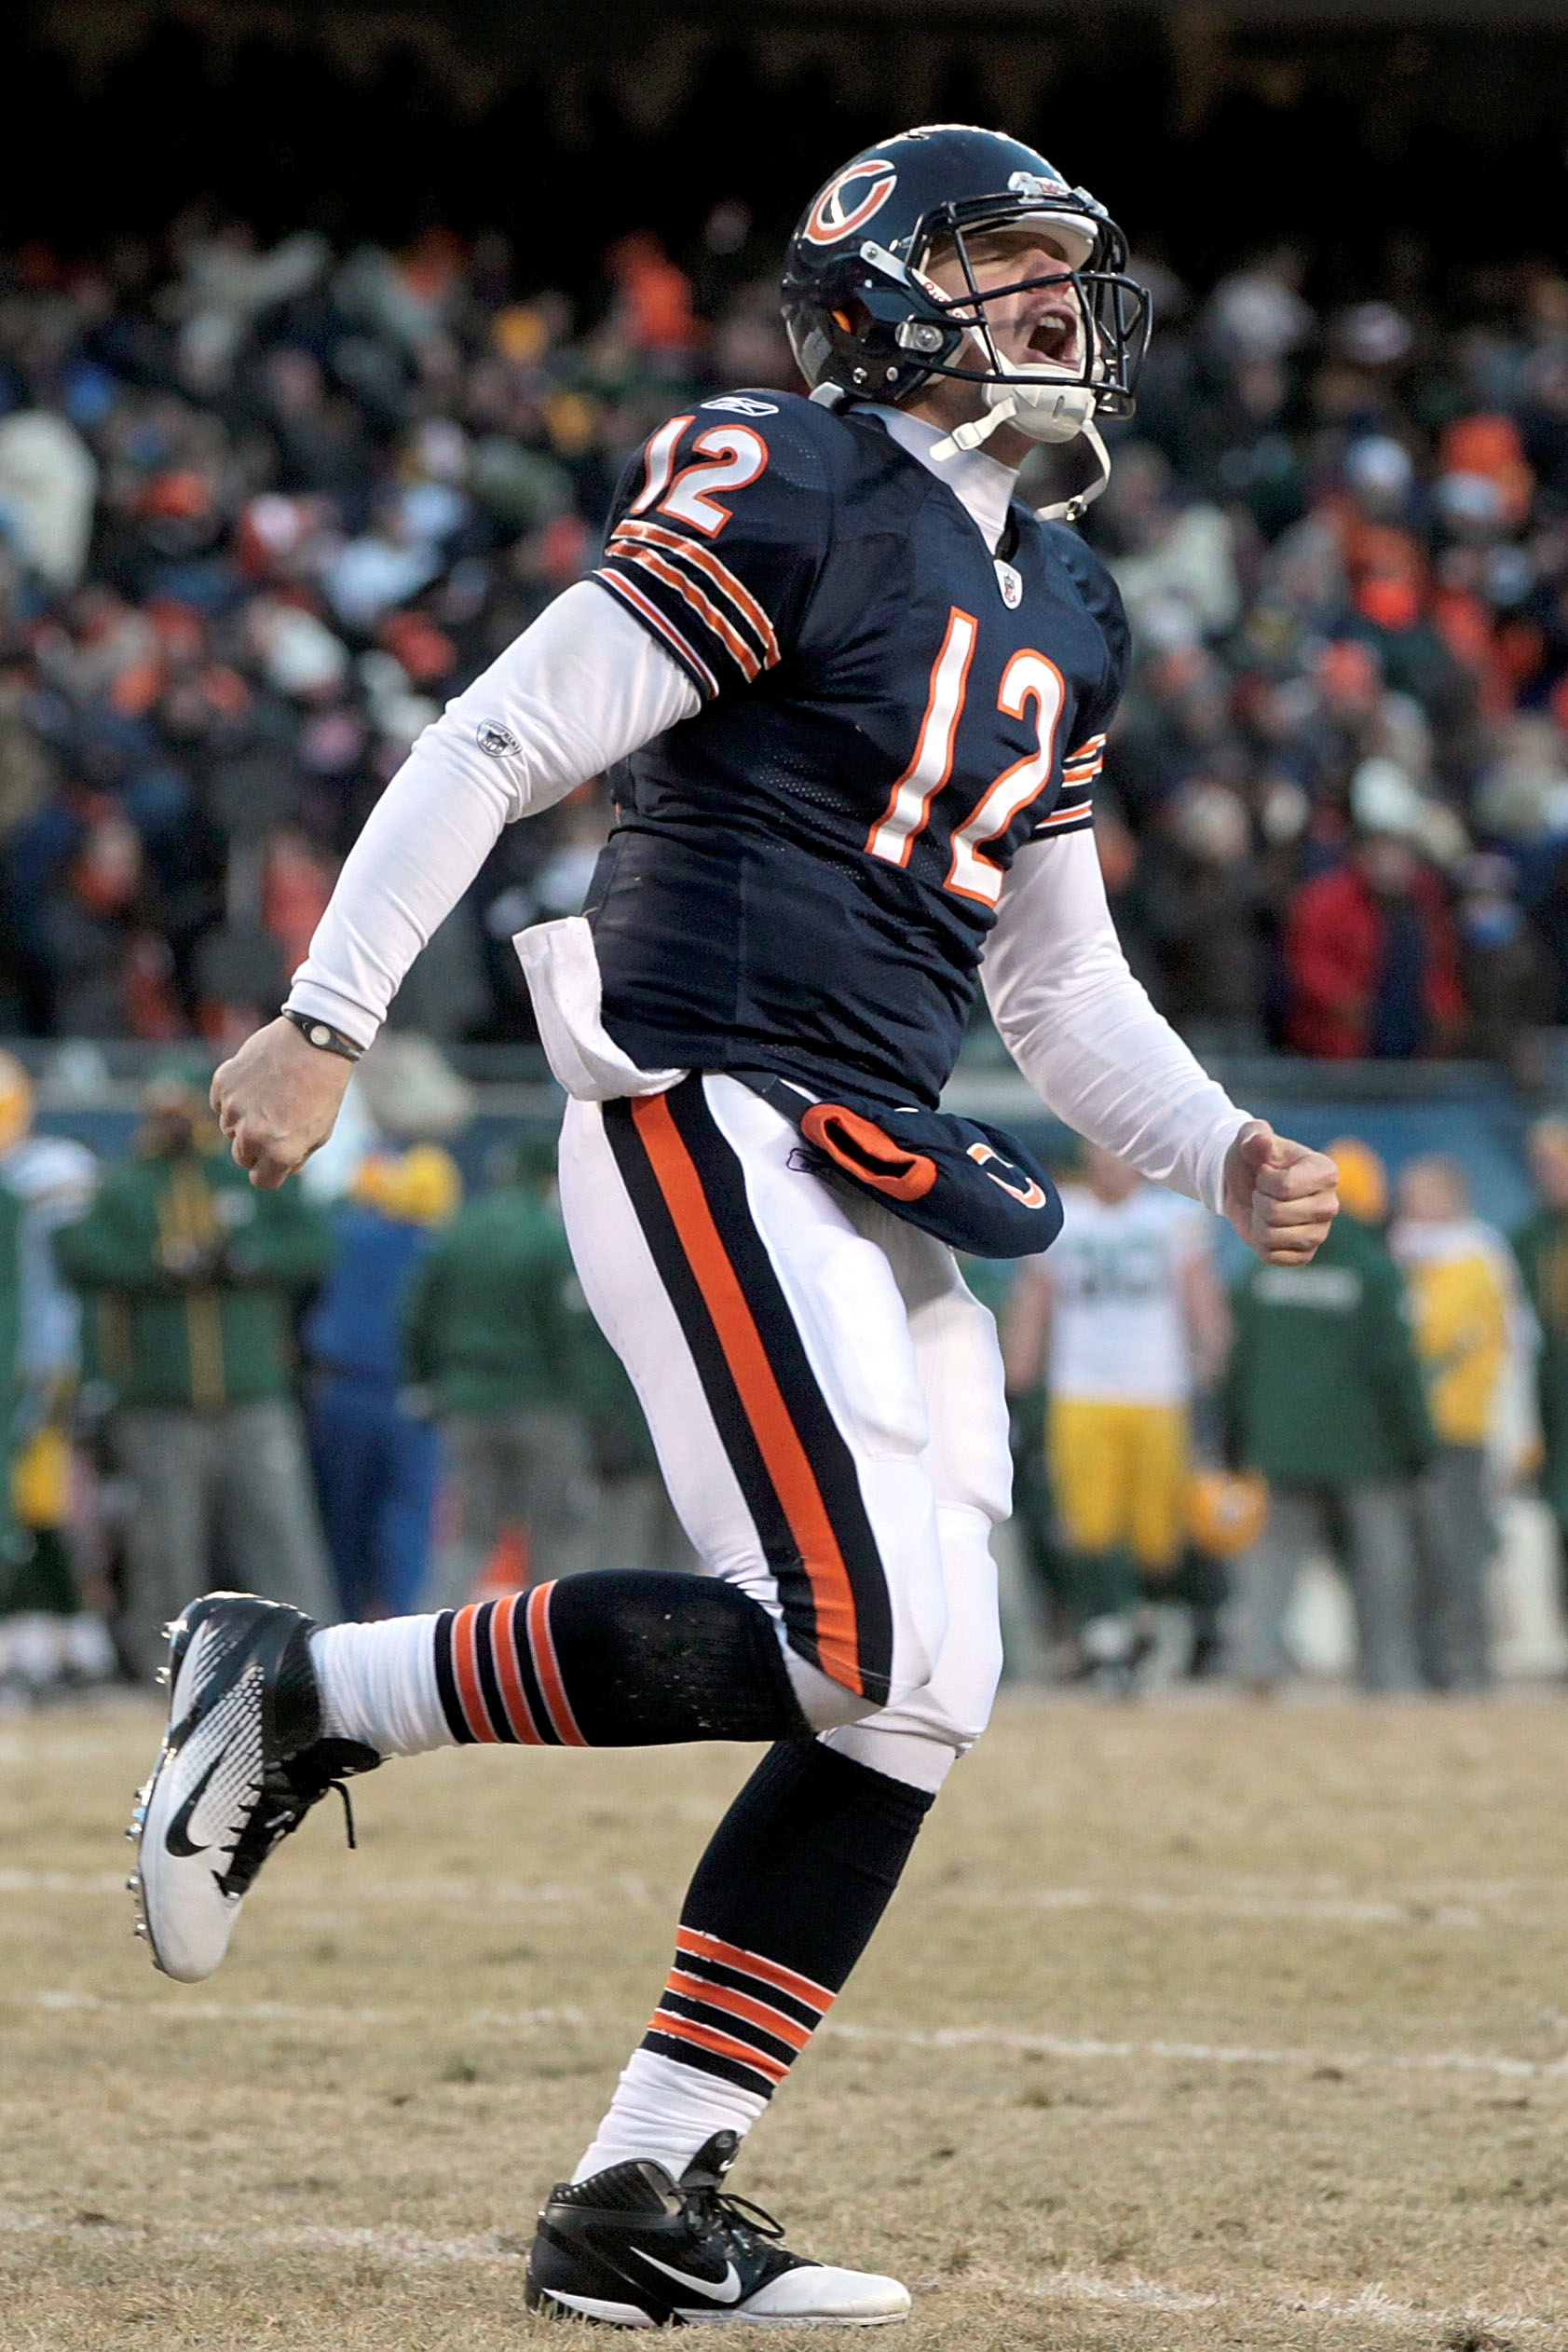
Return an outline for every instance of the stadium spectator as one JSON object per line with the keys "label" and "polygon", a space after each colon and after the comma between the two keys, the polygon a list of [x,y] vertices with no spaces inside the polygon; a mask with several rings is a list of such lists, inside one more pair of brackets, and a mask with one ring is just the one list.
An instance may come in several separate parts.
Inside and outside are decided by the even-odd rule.
{"label": "stadium spectator", "polygon": [[[189,216],[136,268],[32,253],[7,283],[0,368],[0,1030],[228,1042],[275,1001],[343,854],[419,727],[593,558],[611,488],[628,454],[664,414],[726,384],[793,385],[760,237],[738,205],[717,205],[694,275],[635,228],[611,248],[597,287],[527,290],[501,240],[429,229],[405,249],[336,252],[314,230],[264,247],[245,224]],[[1116,568],[1137,625],[1137,660],[1103,780],[1108,876],[1134,960],[1162,1005],[1206,1044],[1327,1054],[1516,1050],[1516,1027],[1568,1015],[1568,570],[1561,282],[1540,267],[1499,272],[1482,336],[1465,335],[1466,295],[1407,253],[1391,285],[1339,311],[1305,299],[1300,253],[1257,256],[1194,298],[1156,264],[1162,316],[1136,422],[1116,428],[1112,488],[1085,524]],[[430,956],[443,984],[411,983],[410,1020],[452,1035],[529,1037],[532,1017],[507,940],[522,923],[578,904],[607,806],[594,792],[582,804],[507,832]]]}
{"label": "stadium spectator", "polygon": [[1398,1219],[1389,1235],[1391,1251],[1405,1275],[1438,1453],[1415,1487],[1416,1628],[1423,1679],[1433,1689],[1459,1691],[1481,1690],[1491,1678],[1485,1573],[1496,1541],[1487,1488],[1487,1449],[1500,1387],[1518,1324],[1515,1270],[1502,1236],[1472,1215],[1464,1170],[1452,1159],[1432,1155],[1408,1163],[1398,1177]]}
{"label": "stadium spectator", "polygon": [[1051,1251],[1021,1262],[1008,1302],[1002,1345],[1009,1383],[1016,1394],[1035,1386],[1045,1362],[1045,1456],[1056,1507],[1064,1582],[1086,1676],[1108,1690],[1129,1689],[1141,1648],[1139,1598],[1179,1597],[1175,1582],[1184,1546],[1192,1394],[1216,1378],[1224,1354],[1227,1317],[1208,1246],[1207,1215],[1190,1202],[1145,1182],[1107,1151],[1085,1144],[1074,1179],[1062,1186],[1067,1221]]}
{"label": "stadium spectator", "polygon": [[0,1051],[0,1182],[20,1202],[20,1327],[17,1350],[11,1499],[17,1524],[15,1556],[0,1578],[0,1628],[13,1677],[32,1691],[62,1680],[103,1680],[116,1671],[99,1588],[84,1593],[70,1528],[76,1477],[70,1434],[80,1365],[80,1304],[56,1267],[51,1247],[52,1233],[83,1215],[93,1196],[97,1167],[90,1151],[68,1138],[33,1133],[33,1087],[26,1070],[17,1058]]}
{"label": "stadium spectator", "polygon": [[464,1206],[420,1262],[403,1297],[404,1358],[410,1380],[421,1388],[443,1433],[449,1473],[451,1530],[435,1561],[429,1604],[437,1607],[463,1605],[477,1586],[504,1535],[525,1542],[529,1582],[543,1581],[593,1566],[595,1488],[588,1435],[576,1388],[582,1301],[553,1195],[555,1139],[526,1137],[518,1144],[510,1178]]}
{"label": "stadium spectator", "polygon": [[1353,854],[1343,864],[1302,885],[1289,906],[1286,950],[1290,993],[1288,1032],[1298,1050],[1321,1058],[1406,1059],[1455,1043],[1464,1007],[1458,988],[1453,940],[1438,879],[1392,825],[1369,818],[1362,826]]}
{"label": "stadium spectator", "polygon": [[1568,1121],[1554,1116],[1535,1122],[1529,1138],[1530,1163],[1541,1206],[1512,1238],[1526,1293],[1541,1333],[1536,1374],[1542,1448],[1541,1490],[1558,1529],[1562,1597],[1568,1607]]}
{"label": "stadium spectator", "polygon": [[1341,1214],[1311,1266],[1261,1266],[1245,1274],[1233,1295],[1234,1336],[1227,1374],[1228,1446],[1236,1466],[1263,1473],[1271,1487],[1269,1516],[1260,1538],[1232,1564],[1234,1581],[1228,1633],[1230,1669],[1244,1687],[1261,1692],[1272,1689],[1292,1668],[1285,1630],[1298,1574],[1308,1555],[1320,1546],[1341,1554],[1357,1610],[1359,1680],[1370,1691],[1409,1691],[1421,1687],[1411,1486],[1438,1453],[1411,1334],[1401,1278],[1380,1235],[1387,1202],[1382,1162],[1364,1144],[1346,1139],[1328,1147],[1340,1167]]}
{"label": "stadium spectator", "polygon": [[461,1195],[461,1177],[448,1153],[428,1142],[402,1153],[374,1151],[360,1163],[349,1196],[331,1210],[332,1264],[301,1329],[309,1371],[305,1409],[310,1451],[342,1615],[350,1619],[405,1614],[416,1608],[426,1581],[440,1463],[437,1435],[429,1420],[406,1411],[401,1322],[402,1295],[437,1230],[455,1215]]}
{"label": "stadium spectator", "polygon": [[165,1659],[164,1625],[192,1595],[219,1583],[254,1591],[331,1621],[330,1579],[293,1387],[293,1310],[325,1268],[331,1243],[324,1222],[298,1187],[258,1192],[230,1159],[198,1088],[174,1076],[148,1087],[145,1119],[130,1158],[106,1172],[88,1214],[55,1234],[57,1262],[87,1304],[89,1361],[115,1395],[114,1446],[133,1490],[117,1638],[131,1672],[148,1680]]}

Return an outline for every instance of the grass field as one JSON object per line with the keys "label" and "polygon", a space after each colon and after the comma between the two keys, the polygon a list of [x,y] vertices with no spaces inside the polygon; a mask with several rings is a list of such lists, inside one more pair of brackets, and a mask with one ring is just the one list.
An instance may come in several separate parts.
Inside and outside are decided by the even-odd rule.
{"label": "grass field", "polygon": [[[939,1804],[878,1944],[739,2167],[736,2186],[783,2212],[801,2248],[900,2273],[916,2291],[906,2352],[1014,2347],[1428,2346],[1568,2345],[1568,1708],[1545,1696],[1474,1706],[1011,1703]],[[0,2345],[228,2352],[468,2352],[564,2338],[522,2312],[521,2263],[539,2195],[574,2159],[661,1980],[683,1878],[748,1757],[734,1748],[619,1755],[451,1753],[396,1766],[359,1787],[359,1854],[351,1856],[331,1803],[270,1866],[220,1977],[194,1990],[159,1980],[130,1936],[121,1826],[156,1736],[153,1710],[130,1702],[0,1722]]]}

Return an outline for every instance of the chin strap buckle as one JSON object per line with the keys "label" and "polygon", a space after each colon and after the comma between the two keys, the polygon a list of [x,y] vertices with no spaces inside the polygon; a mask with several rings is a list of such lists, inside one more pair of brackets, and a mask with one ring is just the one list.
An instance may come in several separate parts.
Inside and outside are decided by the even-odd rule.
{"label": "chin strap buckle", "polygon": [[1076,522],[1107,487],[1111,473],[1111,459],[1096,424],[1091,418],[1082,427],[1082,437],[1089,443],[1096,463],[1096,476],[1083,488],[1066,500],[1036,509],[1037,519],[1043,522]]}

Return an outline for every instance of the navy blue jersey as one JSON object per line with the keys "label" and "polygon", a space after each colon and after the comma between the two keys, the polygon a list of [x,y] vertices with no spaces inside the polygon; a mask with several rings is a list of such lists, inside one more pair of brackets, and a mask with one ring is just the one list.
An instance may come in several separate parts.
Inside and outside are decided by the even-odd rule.
{"label": "navy blue jersey", "polygon": [[812,1082],[870,1085],[895,1099],[934,1104],[957,1056],[1006,868],[1022,844],[1089,826],[1091,788],[1127,656],[1125,619],[1111,575],[1072,532],[1015,503],[1000,562],[953,490],[893,441],[873,412],[831,409],[785,393],[742,393],[710,400],[656,431],[617,494],[600,580],[683,666],[703,698],[701,711],[633,755],[611,777],[618,814],[589,897],[609,1032],[642,1067],[765,1068]]}

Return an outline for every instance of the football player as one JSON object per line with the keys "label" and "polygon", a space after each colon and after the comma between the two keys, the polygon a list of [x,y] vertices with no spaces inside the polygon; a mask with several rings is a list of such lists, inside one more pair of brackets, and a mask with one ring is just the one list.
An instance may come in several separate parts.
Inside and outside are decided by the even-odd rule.
{"label": "football player", "polygon": [[1004,1359],[1014,1390],[1028,1390],[1043,1379],[1048,1400],[1043,1440],[1058,1525],[1067,1549],[1084,1669],[1102,1689],[1123,1692],[1133,1686],[1139,1644],[1135,1614],[1140,1575],[1155,1595],[1174,1579],[1183,1544],[1192,1397],[1221,1372],[1227,1336],[1225,1301],[1207,1244],[1208,1221],[1200,1209],[1163,1188],[1147,1185],[1126,1163],[1090,1144],[1073,1181],[1064,1184],[1064,1233],[1050,1253],[1027,1259],[1012,1290],[1002,1328]]}
{"label": "football player", "polygon": [[141,1922],[161,1968],[189,1981],[215,1969],[261,1863],[328,1787],[389,1757],[454,1743],[619,1745],[712,1738],[771,1743],[700,1863],[680,1918],[673,1971],[593,2141],[542,2212],[526,2275],[530,2305],[634,2326],[702,2319],[889,2321],[909,2307],[897,2281],[803,2260],[723,2184],[741,2140],[807,2044],[875,1929],[946,1772],[985,1726],[1001,1661],[989,1529],[1009,1510],[1007,1417],[995,1328],[961,1280],[948,1242],[1028,1251],[1052,1238],[1060,1210],[1019,1148],[937,1109],[979,981],[1018,1065],[1059,1115],[1139,1169],[1225,1212],[1271,1261],[1309,1259],[1334,1212],[1332,1163],[1248,1118],[1203,1072],[1130,978],[1108,915],[1091,834],[1091,791],[1127,657],[1115,586],[1074,532],[1015,499],[1015,471],[1037,440],[1080,441],[1103,479],[1096,417],[1128,413],[1148,318],[1116,225],[1033,150],[980,129],[910,130],[856,157],[813,198],[788,249],[784,310],[810,397],[759,390],[695,401],[654,432],[618,492],[601,568],[567,591],[421,738],[356,843],[283,1012],[217,1073],[212,1098],[238,1159],[262,1186],[281,1183],[329,1134],[348,1075],[416,953],[474,878],[501,829],[607,769],[618,812],[585,915],[520,936],[542,1041],[567,1095],[560,1195],[584,1291],[640,1392],[672,1497],[709,1575],[585,1574],[478,1607],[329,1630],[254,1597],[207,1595],[172,1628],[170,1728],[139,1813]]}

